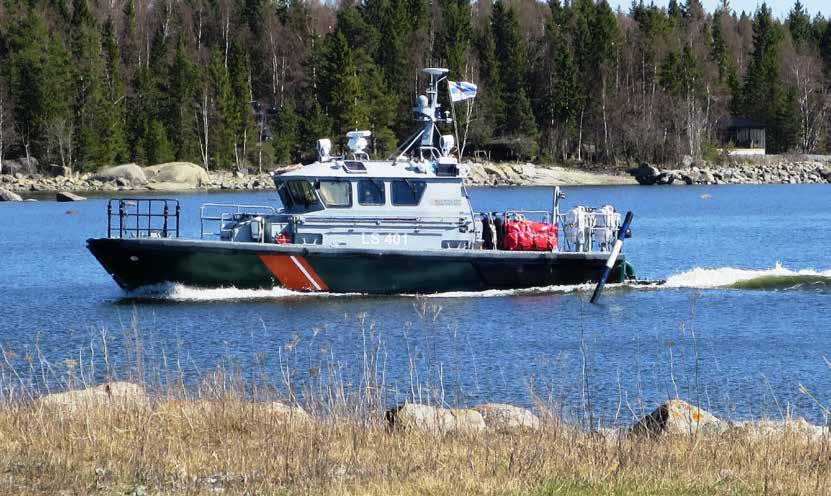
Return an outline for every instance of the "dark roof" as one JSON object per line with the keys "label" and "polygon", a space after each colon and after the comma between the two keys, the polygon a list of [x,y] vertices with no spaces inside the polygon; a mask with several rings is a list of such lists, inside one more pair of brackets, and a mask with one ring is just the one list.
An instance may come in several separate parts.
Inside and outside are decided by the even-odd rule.
{"label": "dark roof", "polygon": [[756,129],[766,129],[766,124],[743,117],[727,117],[719,120],[717,125],[722,128],[733,129],[737,128]]}

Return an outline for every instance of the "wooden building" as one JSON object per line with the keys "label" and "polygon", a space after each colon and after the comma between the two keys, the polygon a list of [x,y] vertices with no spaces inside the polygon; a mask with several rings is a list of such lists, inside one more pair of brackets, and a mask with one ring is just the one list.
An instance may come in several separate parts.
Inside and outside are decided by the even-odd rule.
{"label": "wooden building", "polygon": [[729,151],[730,155],[764,155],[766,151],[765,136],[766,128],[765,124],[747,118],[739,117],[730,117],[719,122],[719,134],[722,147],[727,147]]}

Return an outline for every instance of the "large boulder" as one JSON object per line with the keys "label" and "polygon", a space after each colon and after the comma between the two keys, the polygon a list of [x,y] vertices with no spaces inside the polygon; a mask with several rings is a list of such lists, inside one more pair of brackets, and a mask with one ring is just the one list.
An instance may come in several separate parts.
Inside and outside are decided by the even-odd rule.
{"label": "large boulder", "polygon": [[72,172],[71,168],[55,164],[49,164],[47,171],[48,175],[52,177],[68,177],[72,176]]}
{"label": "large boulder", "polygon": [[199,165],[187,162],[171,162],[144,168],[144,172],[148,180],[152,182],[164,183],[181,183],[189,185],[192,187],[199,187],[205,185],[209,182],[209,177],[207,172]]}
{"label": "large boulder", "polygon": [[789,435],[805,438],[814,441],[818,441],[828,437],[828,428],[811,424],[802,418],[789,418],[784,420],[766,420],[737,422],[730,426],[735,431],[746,435],[751,438],[756,439],[778,437]]}
{"label": "large boulder", "polygon": [[630,433],[638,435],[656,436],[662,434],[678,435],[704,433],[722,433],[728,428],[727,424],[710,413],[679,399],[673,399],[659,406],[656,410],[637,421],[630,429]]}
{"label": "large boulder", "polygon": [[827,166],[823,169],[819,171],[820,175],[828,182],[831,183],[831,166]]}
{"label": "large boulder", "polygon": [[507,182],[509,179],[504,167],[496,164],[488,163],[483,165],[484,171],[489,175],[494,176]]}
{"label": "large boulder", "polygon": [[654,185],[660,173],[659,169],[647,163],[642,163],[639,167],[628,170],[632,176],[634,176],[638,183],[642,185]]}
{"label": "large boulder", "polygon": [[63,411],[71,411],[79,409],[100,406],[113,406],[142,408],[150,406],[150,397],[142,386],[128,382],[111,382],[97,386],[79,390],[73,390],[47,395],[39,398],[36,402],[38,406],[52,408],[59,408]]}
{"label": "large boulder", "polygon": [[504,431],[526,428],[527,429],[535,429],[539,427],[540,421],[538,417],[529,410],[515,406],[507,404],[488,403],[472,407],[483,416],[485,423],[488,429]]}
{"label": "large boulder", "polygon": [[193,186],[187,183],[181,182],[152,182],[147,184],[147,189],[154,191],[181,191],[191,189]]}
{"label": "large boulder", "polygon": [[133,186],[142,185],[147,184],[147,178],[141,167],[134,163],[131,163],[107,168],[101,170],[93,176],[93,179],[105,182],[121,180]]}
{"label": "large boulder", "polygon": [[56,202],[62,202],[83,201],[87,199],[82,196],[70,192],[66,192],[60,191],[62,192],[56,192]]}
{"label": "large boulder", "polygon": [[22,158],[11,160],[4,159],[2,163],[2,174],[34,174],[38,167],[38,162],[33,156],[28,159],[22,156]]}
{"label": "large boulder", "polygon": [[475,410],[463,409],[449,409],[427,405],[408,403],[386,412],[386,419],[392,428],[420,430],[437,434],[442,434],[450,432],[473,432],[485,430],[486,426],[484,418],[481,413]]}
{"label": "large boulder", "polygon": [[0,188],[0,202],[7,202],[22,201],[22,198],[17,194],[8,190]]}
{"label": "large boulder", "polygon": [[662,172],[657,176],[655,180],[655,184],[662,185],[669,185],[673,184],[677,177],[676,173],[671,171]]}

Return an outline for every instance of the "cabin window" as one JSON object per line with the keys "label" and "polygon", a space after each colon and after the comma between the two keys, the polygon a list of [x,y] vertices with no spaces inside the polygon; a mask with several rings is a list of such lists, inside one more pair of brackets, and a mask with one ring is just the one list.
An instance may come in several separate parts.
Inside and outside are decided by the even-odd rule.
{"label": "cabin window", "polygon": [[293,203],[292,197],[285,182],[279,182],[277,186],[277,191],[283,204],[285,208],[290,209],[294,206],[294,201]]}
{"label": "cabin window", "polygon": [[426,182],[418,180],[395,180],[391,182],[391,188],[392,204],[400,206],[414,206],[419,204],[426,188]]}
{"label": "cabin window", "polygon": [[385,205],[385,196],[384,183],[382,180],[372,179],[363,179],[358,181],[358,202],[362,205]]}
{"label": "cabin window", "polygon": [[[301,180],[293,180],[285,182],[292,205],[298,205],[308,207],[312,206],[318,203],[318,198],[311,183],[309,181]],[[288,204],[287,208],[292,208]]]}
{"label": "cabin window", "polygon": [[347,181],[325,180],[319,180],[319,187],[320,195],[326,207],[351,207],[352,203],[351,192],[351,182]]}

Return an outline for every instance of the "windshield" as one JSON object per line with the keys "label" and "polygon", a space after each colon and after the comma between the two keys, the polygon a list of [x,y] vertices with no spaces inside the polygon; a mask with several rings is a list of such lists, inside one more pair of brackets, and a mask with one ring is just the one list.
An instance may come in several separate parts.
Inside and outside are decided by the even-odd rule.
{"label": "windshield", "polygon": [[[291,201],[293,205],[299,205],[307,207],[312,206],[318,203],[318,198],[312,185],[312,184],[304,180],[292,180],[286,182],[286,187]],[[289,208],[292,208],[288,205],[285,205]]]}
{"label": "windshield", "polygon": [[320,195],[325,205],[329,207],[350,207],[352,203],[351,196],[351,183],[348,181],[322,180],[318,182]]}

